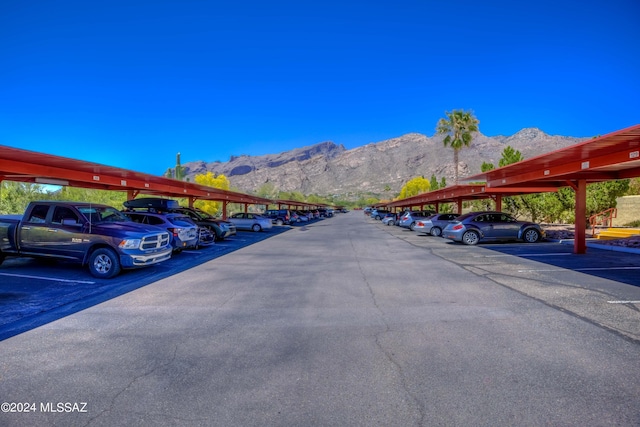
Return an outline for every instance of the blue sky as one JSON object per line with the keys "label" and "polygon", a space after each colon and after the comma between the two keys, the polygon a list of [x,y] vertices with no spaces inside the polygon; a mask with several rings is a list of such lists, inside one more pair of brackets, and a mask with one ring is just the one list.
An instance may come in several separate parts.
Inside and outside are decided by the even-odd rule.
{"label": "blue sky", "polygon": [[0,144],[157,174],[174,165],[176,152],[181,152],[182,161],[227,161],[230,155],[275,153],[328,140],[352,148],[414,132],[433,136],[437,120],[453,109],[472,110],[480,121],[480,131],[487,136],[511,135],[523,128],[538,127],[547,133],[579,137],[601,135],[640,123],[640,4],[637,0],[583,1],[393,1],[259,1],[229,2],[196,0],[30,1],[0,1]]}

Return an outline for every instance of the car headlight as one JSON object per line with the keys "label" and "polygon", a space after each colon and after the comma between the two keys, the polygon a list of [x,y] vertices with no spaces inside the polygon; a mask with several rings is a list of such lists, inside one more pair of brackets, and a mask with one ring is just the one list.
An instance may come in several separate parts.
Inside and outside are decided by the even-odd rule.
{"label": "car headlight", "polygon": [[123,249],[138,249],[141,243],[141,239],[125,239],[120,242],[119,247]]}

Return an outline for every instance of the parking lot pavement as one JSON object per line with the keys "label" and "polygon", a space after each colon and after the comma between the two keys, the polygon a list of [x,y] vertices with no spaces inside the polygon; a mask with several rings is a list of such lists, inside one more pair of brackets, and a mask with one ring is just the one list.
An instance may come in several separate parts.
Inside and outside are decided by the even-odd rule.
{"label": "parking lot pavement", "polygon": [[[619,315],[618,322],[632,318],[628,305],[604,305],[572,280],[590,277],[595,283],[612,281],[569,270],[570,279],[549,280],[552,275],[526,276],[516,270],[545,265],[528,258],[508,256],[482,246],[472,248],[414,236],[398,237],[353,213],[311,225],[297,228],[185,270],[128,293],[2,341],[1,384],[3,401],[35,403],[36,412],[0,412],[2,427],[51,425],[140,426],[212,425],[217,426],[321,426],[560,425],[565,426],[640,425],[639,343],[590,318],[526,294],[526,288],[544,288],[581,302]],[[53,413],[47,402],[77,402],[85,412]]]}
{"label": "parking lot pavement", "polygon": [[398,227],[389,227],[375,222],[379,229],[443,259],[456,264],[481,277],[486,277],[499,284],[602,326],[631,339],[640,341],[640,254],[589,247],[586,254],[572,254],[573,246],[549,241],[532,244],[520,242],[492,243],[467,246],[442,238],[420,234]]}
{"label": "parking lot pavement", "polygon": [[195,250],[186,250],[173,256],[167,261],[144,268],[123,271],[119,276],[111,279],[97,279],[90,275],[86,268],[64,262],[27,258],[7,258],[0,267],[0,340],[1,340],[76,312],[168,277],[265,239],[278,235],[293,228],[289,226],[280,226],[260,232],[239,231],[236,235],[210,246]]}

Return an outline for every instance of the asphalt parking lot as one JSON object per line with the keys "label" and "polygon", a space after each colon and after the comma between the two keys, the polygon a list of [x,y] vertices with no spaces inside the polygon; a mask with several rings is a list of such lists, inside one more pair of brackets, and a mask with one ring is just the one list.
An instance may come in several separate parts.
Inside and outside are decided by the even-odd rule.
{"label": "asphalt parking lot", "polygon": [[498,284],[538,300],[548,305],[604,327],[627,338],[640,342],[640,257],[640,253],[633,251],[619,252],[613,247],[606,249],[589,247],[586,254],[574,254],[571,242],[544,241],[536,244],[517,242],[479,244],[475,246],[468,246],[445,239],[417,233],[401,227],[384,225],[379,221],[368,219],[382,231],[410,243],[418,250],[422,250],[455,264],[473,273],[479,278],[488,278]]}
{"label": "asphalt parking lot", "polygon": [[[363,426],[540,425],[640,425],[640,372],[636,369],[640,353],[640,314],[635,303],[611,303],[615,298],[637,298],[640,287],[575,270],[546,271],[550,265],[539,258],[562,257],[559,244],[531,245],[519,257],[507,252],[519,250],[520,244],[465,246],[382,226],[355,212],[295,228],[202,263],[10,337],[1,341],[0,384],[5,405],[0,417],[2,426],[79,425],[104,426],[191,425],[244,426],[335,425]],[[78,411],[56,411],[60,402],[80,405]]]}
{"label": "asphalt parking lot", "polygon": [[8,257],[0,266],[0,340],[47,323],[160,280],[284,232],[294,227],[301,228],[300,224],[291,226],[275,226],[271,229],[258,232],[238,231],[236,235],[210,246],[195,250],[186,250],[173,256],[167,261],[144,268],[125,270],[117,277],[110,279],[96,279],[85,269],[76,264],[38,259]]}

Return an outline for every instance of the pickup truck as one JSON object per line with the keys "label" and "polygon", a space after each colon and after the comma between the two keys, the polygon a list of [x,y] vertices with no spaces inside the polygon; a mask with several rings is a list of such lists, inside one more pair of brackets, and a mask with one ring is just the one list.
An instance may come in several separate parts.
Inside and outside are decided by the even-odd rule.
{"label": "pickup truck", "polygon": [[156,226],[138,224],[128,219],[124,214],[113,207],[85,202],[36,201],[30,203],[22,217],[14,215],[0,216],[0,264],[9,256],[18,256],[41,257],[79,262],[83,266],[87,265],[92,275],[98,278],[110,278],[116,276],[124,268],[133,268],[151,265],[171,258],[172,249],[168,232]]}

